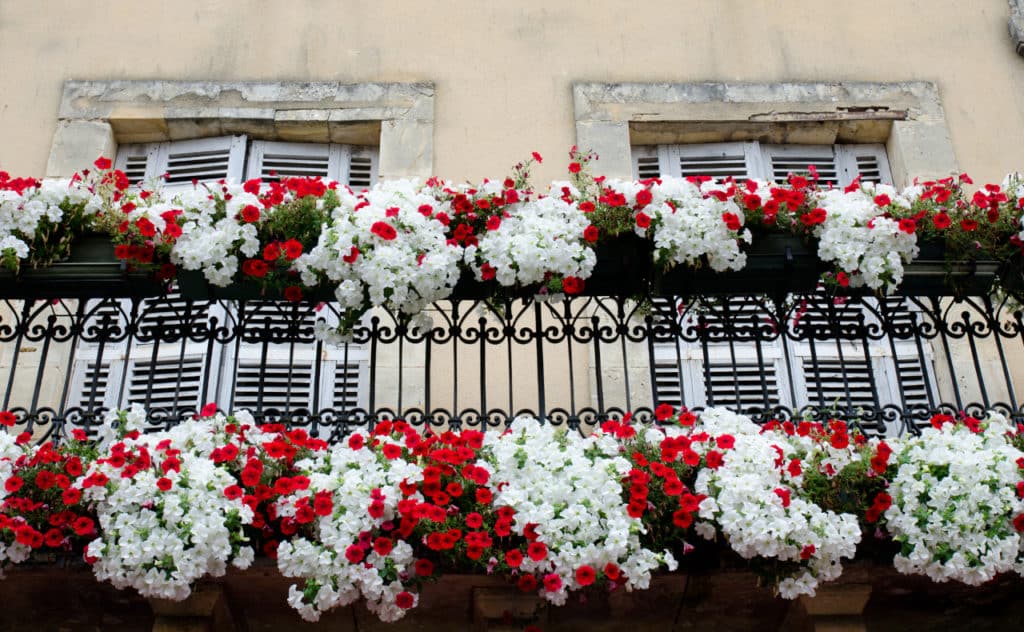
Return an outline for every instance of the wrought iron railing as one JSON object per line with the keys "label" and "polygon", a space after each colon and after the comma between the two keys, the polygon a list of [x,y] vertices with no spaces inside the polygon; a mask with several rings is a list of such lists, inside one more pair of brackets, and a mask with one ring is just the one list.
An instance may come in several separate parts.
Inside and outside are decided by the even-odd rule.
{"label": "wrought iron railing", "polygon": [[696,409],[713,405],[729,406],[756,418],[837,417],[851,420],[873,435],[913,432],[938,412],[977,414],[992,407],[1020,419],[1024,414],[1013,384],[1024,377],[1024,322],[1017,306],[984,298],[909,297],[833,299],[820,294],[776,299],[754,296],[710,299],[583,297],[557,302],[523,300],[439,302],[432,308],[433,327],[414,330],[388,312],[376,309],[361,321],[346,344],[330,345],[315,338],[316,321],[338,322],[333,304],[190,302],[174,298],[8,301],[0,314],[0,368],[5,374],[2,408],[16,412],[20,428],[40,439],[64,435],[72,427],[94,427],[106,410],[136,402],[146,407],[153,427],[165,427],[194,416],[205,402],[217,402],[223,410],[250,409],[259,420],[280,420],[309,429],[316,436],[335,438],[381,419],[398,418],[437,428],[460,427],[499,428],[524,413],[583,432],[628,411],[647,420],[661,402]]}

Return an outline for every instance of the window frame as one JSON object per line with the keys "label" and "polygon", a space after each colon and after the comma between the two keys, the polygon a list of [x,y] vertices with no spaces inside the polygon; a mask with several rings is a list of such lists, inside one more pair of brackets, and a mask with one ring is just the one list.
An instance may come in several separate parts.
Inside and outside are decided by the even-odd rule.
{"label": "window frame", "polygon": [[[632,146],[631,155],[635,178],[651,177],[651,161],[656,157],[659,175],[682,177],[686,175],[704,175],[781,181],[789,171],[777,169],[775,163],[781,157],[793,160],[805,157],[822,162],[832,161],[836,177],[827,181],[839,186],[847,186],[860,172],[859,159],[868,156],[875,161],[879,177],[872,180],[892,185],[892,177],[884,145],[878,143],[836,144],[825,145],[762,143],[758,141],[674,144],[651,146]],[[684,172],[682,168],[683,159],[692,158],[697,168]],[[745,171],[742,175],[736,172],[737,161],[742,158]]]}

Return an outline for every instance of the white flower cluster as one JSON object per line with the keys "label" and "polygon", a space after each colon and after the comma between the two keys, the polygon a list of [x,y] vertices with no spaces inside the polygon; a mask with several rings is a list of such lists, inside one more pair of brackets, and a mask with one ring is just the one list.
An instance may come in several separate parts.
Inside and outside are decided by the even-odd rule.
{"label": "white flower cluster", "polygon": [[[247,258],[256,257],[260,249],[256,224],[238,220],[242,209],[250,205],[263,209],[257,197],[245,191],[240,184],[228,184],[219,199],[215,199],[205,187],[193,187],[173,196],[169,208],[181,208],[184,212],[180,219],[182,234],[171,251],[171,261],[186,270],[201,270],[209,283],[218,286],[226,286],[233,281],[240,266],[239,252]],[[150,217],[146,215],[162,230],[163,219]],[[155,200],[150,206],[158,208],[164,206]],[[266,210],[260,220],[266,221]]]}
{"label": "white flower cluster", "polygon": [[801,497],[799,488],[786,479],[778,462],[780,449],[784,455],[794,450],[783,442],[784,437],[760,434],[759,427],[748,418],[724,409],[711,408],[703,412],[694,430],[715,437],[728,434],[734,437],[734,447],[725,451],[723,462],[717,469],[706,467],[700,470],[695,486],[697,492],[709,496],[700,504],[697,532],[707,538],[713,538],[718,530],[725,536],[731,548],[744,558],[763,557],[801,564],[798,571],[780,580],[777,587],[782,597],[791,599],[804,594],[813,596],[819,582],[837,578],[842,572],[841,559],[854,557],[861,534],[856,516],[828,511]]}
{"label": "white flower cluster", "polygon": [[[306,579],[306,591],[294,585],[290,588],[288,602],[306,621],[316,621],[325,610],[350,604],[362,596],[368,608],[383,621],[394,621],[402,617],[405,611],[397,602],[399,594],[405,591],[402,579],[411,575],[414,561],[412,547],[400,538],[386,555],[376,553],[367,540],[369,534],[397,516],[397,504],[403,497],[399,485],[402,481],[417,482],[422,480],[422,468],[403,459],[380,460],[377,452],[367,447],[355,450],[338,443],[330,451],[315,453],[313,457],[297,462],[295,466],[311,480],[308,490],[281,498],[276,504],[280,516],[294,516],[296,501],[324,492],[329,493],[333,504],[333,512],[314,521],[314,538],[295,537],[281,543],[278,549],[278,568],[284,576]],[[347,557],[350,547],[359,547],[359,561],[352,561]],[[411,496],[422,502],[422,495]],[[416,594],[410,593],[415,606]]]}
{"label": "white flower cluster", "polygon": [[[88,544],[86,555],[96,559],[92,569],[98,579],[109,581],[118,588],[133,587],[144,596],[181,600],[190,595],[192,583],[205,576],[223,576],[229,562],[240,568],[246,568],[254,557],[253,548],[241,545],[242,526],[251,522],[253,513],[240,499],[230,500],[223,491],[235,482],[234,476],[211,460],[212,450],[225,444],[225,417],[218,415],[199,422],[181,424],[166,432],[139,435],[136,439],[125,438],[121,442],[127,455],[149,454],[149,467],[138,467],[132,476],[123,476],[126,467],[135,467],[121,459],[107,458],[92,464],[81,481],[84,499],[95,503],[100,529],[100,537]],[[84,481],[99,472],[108,478],[107,485],[86,487]],[[161,468],[167,454],[181,467]],[[170,480],[169,488],[161,489],[161,480]],[[237,417],[244,422],[247,414],[241,413]]]}
{"label": "white flower cluster", "polygon": [[710,181],[699,187],[684,178],[663,177],[660,183],[656,183],[650,188],[653,198],[651,209],[656,261],[663,261],[690,266],[698,266],[705,260],[710,268],[718,272],[742,269],[746,264],[746,254],[740,250],[740,242],[751,242],[750,230],[729,228],[723,218],[724,213],[732,213],[741,227],[745,219],[742,211],[731,197],[724,201],[706,194],[713,190],[724,190],[723,186]]}
{"label": "white flower cluster", "polygon": [[620,481],[633,467],[619,452],[620,445],[612,436],[598,433],[582,439],[531,418],[521,417],[513,421],[510,434],[487,434],[481,465],[491,471],[491,481],[500,481],[494,499],[494,506],[509,506],[515,510],[513,533],[523,535],[527,524],[537,525],[534,530],[548,550],[548,555],[538,562],[526,556],[520,569],[537,574],[558,574],[562,586],[556,591],[541,591],[547,600],[559,605],[564,604],[570,591],[580,588],[574,573],[584,564],[600,570],[610,563],[617,564],[625,576],[627,590],[648,588],[651,572],[664,564],[670,570],[676,569],[676,561],[668,550],[660,553],[641,547],[639,535],[643,528],[641,519],[629,517]]}
{"label": "white flower cluster", "polygon": [[905,264],[910,262],[918,253],[916,233],[902,231],[897,220],[887,217],[874,201],[875,195],[886,194],[897,204],[909,206],[909,202],[890,186],[867,183],[857,190],[848,193],[841,189],[831,189],[817,192],[815,202],[827,212],[824,222],[814,230],[819,239],[818,256],[823,261],[832,262],[850,275],[849,282],[851,287],[866,286],[874,290],[892,291],[902,282]]}
{"label": "white flower cluster", "polygon": [[80,183],[64,179],[46,179],[39,186],[26,188],[21,193],[11,190],[0,190],[0,255],[12,254],[19,259],[27,259],[30,254],[29,244],[34,237],[41,221],[46,220],[53,224],[59,224],[64,218],[66,210],[62,207],[84,205],[84,215],[88,217],[94,216],[102,209],[104,202],[102,198]]}
{"label": "white flower cluster", "polygon": [[575,204],[568,203],[557,197],[551,196],[518,203],[508,207],[509,216],[502,219],[499,227],[480,236],[478,247],[466,247],[465,260],[475,269],[479,281],[481,264],[485,263],[494,268],[496,281],[504,286],[526,286],[545,282],[550,274],[585,279],[590,276],[596,262],[595,252],[584,243],[583,234],[590,222]]}
{"label": "white flower cluster", "polygon": [[420,312],[432,302],[448,297],[459,277],[458,262],[462,256],[462,248],[446,243],[444,225],[432,216],[439,201],[414,180],[398,180],[381,183],[358,195],[339,189],[340,206],[333,211],[333,222],[322,230],[318,244],[294,263],[306,285],[315,285],[320,274],[336,284],[335,295],[342,308],[360,313],[373,306],[386,306],[410,315]]}
{"label": "white flower cluster", "polygon": [[956,580],[971,585],[983,584],[999,573],[1013,570],[1024,575],[1024,540],[1012,521],[1024,512],[1024,501],[1019,497],[1016,486],[1022,479],[1018,461],[1024,454],[1008,443],[1006,435],[1012,428],[1006,417],[991,412],[978,434],[961,424],[923,430],[920,436],[903,439],[894,448],[900,466],[888,490],[894,502],[885,513],[888,529],[903,548],[893,561],[900,572],[924,574],[936,581]]}

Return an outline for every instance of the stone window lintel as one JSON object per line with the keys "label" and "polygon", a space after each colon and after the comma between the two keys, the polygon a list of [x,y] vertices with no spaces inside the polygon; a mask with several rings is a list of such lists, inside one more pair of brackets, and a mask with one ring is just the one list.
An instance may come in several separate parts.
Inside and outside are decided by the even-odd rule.
{"label": "stone window lintel", "polygon": [[434,84],[426,83],[242,82],[139,80],[119,81],[66,81],[59,111],[59,121],[47,169],[48,176],[67,176],[86,165],[98,155],[112,155],[118,143],[163,141],[244,133],[256,139],[308,142],[328,142],[380,146],[380,177],[427,177],[433,170]]}
{"label": "stone window lintel", "polygon": [[601,157],[599,170],[614,177],[632,177],[631,144],[659,144],[737,140],[758,140],[765,142],[827,144],[838,142],[885,142],[897,183],[906,183],[916,176],[929,177],[946,175],[958,169],[936,85],[927,81],[886,83],[856,82],[698,83],[578,83],[573,86],[578,145],[583,149],[594,149]]}

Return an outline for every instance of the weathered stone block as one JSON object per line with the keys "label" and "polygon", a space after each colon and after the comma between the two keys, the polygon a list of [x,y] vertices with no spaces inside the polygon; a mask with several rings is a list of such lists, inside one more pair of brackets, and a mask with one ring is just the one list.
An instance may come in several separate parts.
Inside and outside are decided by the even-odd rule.
{"label": "weathered stone block", "polygon": [[379,178],[384,179],[410,177],[426,178],[433,174],[433,137],[434,127],[432,123],[406,120],[390,120],[382,122],[380,144]]}
{"label": "weathered stone block", "polygon": [[116,143],[111,125],[105,122],[87,121],[61,121],[54,136],[46,171],[46,177],[69,177],[77,171],[89,167],[98,156],[113,157],[116,150]]}

